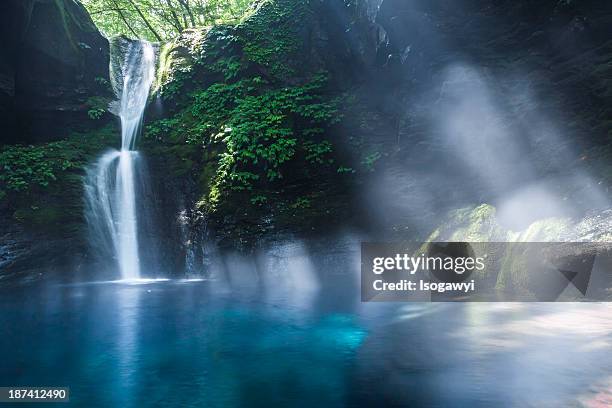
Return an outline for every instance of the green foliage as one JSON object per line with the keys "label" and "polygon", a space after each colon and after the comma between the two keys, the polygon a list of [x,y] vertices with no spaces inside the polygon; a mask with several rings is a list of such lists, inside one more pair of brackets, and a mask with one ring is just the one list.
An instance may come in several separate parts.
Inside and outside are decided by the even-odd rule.
{"label": "green foliage", "polygon": [[14,210],[16,219],[30,219],[27,215],[35,216],[56,214],[56,210],[49,209],[49,202],[53,202],[57,206],[62,207],[61,198],[67,195],[69,191],[80,190],[82,183],[80,177],[83,168],[92,158],[96,153],[116,139],[116,129],[110,126],[88,134],[76,134],[67,139],[38,145],[6,145],[0,149],[0,200]]}
{"label": "green foliage", "polygon": [[341,166],[339,168],[338,166],[337,173],[340,174],[354,174],[355,172],[355,170],[349,167]]}
{"label": "green foliage", "polygon": [[325,158],[332,152],[332,144],[328,141],[324,141],[317,143],[310,141],[304,142],[304,147],[306,151],[306,160],[311,163],[315,164],[316,163],[320,164],[327,163],[333,163],[333,159],[329,158]]}
{"label": "green foliage", "polygon": [[177,133],[172,131],[178,129],[180,125],[180,117],[174,117],[170,118],[161,119],[150,124],[147,128],[147,138],[155,139],[161,141],[165,135],[171,135]]}
{"label": "green foliage", "polygon": [[104,109],[89,109],[87,113],[89,118],[93,120],[95,120],[99,119],[104,115],[105,111]]}
{"label": "green foliage", "polygon": [[323,132],[323,126],[329,125],[337,114],[336,106],[331,103],[323,103],[319,93],[326,78],[321,74],[312,81],[302,86],[277,89],[265,89],[266,82],[258,78],[240,81],[230,85],[216,84],[197,96],[193,109],[194,115],[203,119],[197,133],[188,140],[192,143],[216,142],[225,145],[225,151],[220,155],[219,168],[214,181],[210,200],[213,205],[219,200],[223,191],[231,190],[236,191],[251,190],[255,182],[265,179],[270,182],[283,178],[283,164],[294,158],[298,150],[302,151],[310,163],[323,163],[322,157],[331,152],[331,144],[327,141],[315,142],[311,140],[298,138],[296,124],[300,124],[300,130],[308,134],[319,134]]}
{"label": "green foliage", "polygon": [[[164,45],[160,53],[156,89],[164,100],[170,101],[184,94],[185,85],[200,81],[206,82],[210,76],[202,76],[202,70],[222,74],[224,83],[232,83],[249,72],[249,77],[260,76],[271,82],[282,83],[291,77],[295,77],[298,70],[304,68],[300,50],[303,39],[299,28],[310,13],[305,0],[262,0],[257,2],[257,6],[251,8],[250,16],[237,25],[219,25],[212,27],[185,31],[172,42]],[[196,72],[200,72],[200,78],[193,76]]]}
{"label": "green foliage", "polygon": [[91,97],[87,99],[86,104],[88,108],[87,114],[90,119],[95,120],[100,119],[107,111],[110,100],[109,98],[98,96],[94,96],[96,97]]}
{"label": "green foliage", "polygon": [[236,26],[226,25],[185,32],[170,44],[162,46],[156,91],[161,97],[169,116],[148,125],[144,133],[149,151],[167,158],[168,170],[173,176],[190,174],[198,187],[197,210],[208,214],[210,223],[220,221],[232,234],[253,236],[263,229],[261,221],[303,223],[330,216],[327,207],[335,205],[327,199],[330,192],[339,185],[333,178],[342,173],[355,173],[352,169],[338,171],[337,154],[328,132],[342,117],[339,107],[343,97],[331,94],[327,72],[317,72],[316,65],[304,60],[303,47],[311,11],[305,0],[261,0],[251,15]]}
{"label": "green foliage", "polygon": [[221,72],[224,74],[225,81],[229,81],[235,79],[243,68],[243,65],[240,60],[237,56],[232,56],[228,58],[222,58],[220,59],[209,67],[211,70]]}
{"label": "green foliage", "polygon": [[304,197],[298,197],[295,202],[290,205],[290,209],[291,208],[295,210],[302,210],[310,208],[312,203],[310,198]]}
{"label": "green foliage", "polygon": [[208,201],[213,208],[231,192],[253,191],[284,177],[283,165],[295,158],[298,152],[311,164],[331,164],[332,144],[325,140],[313,140],[324,134],[324,128],[338,121],[337,101],[328,101],[322,93],[327,79],[325,74],[318,74],[310,81],[300,86],[272,88],[268,82],[259,77],[245,79],[232,83],[215,83],[205,90],[193,94],[193,103],[175,117],[158,121],[148,127],[149,137],[160,138],[162,134],[172,142],[177,142],[183,139],[185,143],[201,146],[221,145],[222,149],[218,157],[218,167],[211,185]]}
{"label": "green foliage", "polygon": [[219,31],[213,27],[212,29],[197,29],[185,31],[175,40],[162,46],[159,57],[159,62],[156,77],[155,91],[159,93],[164,100],[168,100],[179,99],[180,93],[186,83],[191,82],[195,68],[204,64],[204,46],[207,42],[208,37],[213,36]]}
{"label": "green foliage", "polygon": [[265,204],[268,200],[266,196],[262,195],[256,195],[250,199],[251,204],[256,205],[261,205]]}
{"label": "green foliage", "polygon": [[[0,154],[0,166],[3,170],[0,174],[0,181],[8,191],[21,191],[28,190],[32,184],[42,187],[47,187],[51,181],[56,180],[55,172],[60,169],[60,161],[56,160],[48,160],[46,149],[39,148],[32,146],[23,147],[21,146],[12,146],[3,150]],[[61,142],[45,147],[52,151],[56,148],[62,147]]]}
{"label": "green foliage", "polygon": [[382,155],[379,151],[375,151],[375,152],[369,154],[364,157],[362,161],[362,165],[366,168],[367,171],[373,171],[377,162],[382,156]]}
{"label": "green foliage", "polygon": [[262,2],[259,8],[252,16],[237,27],[239,32],[244,54],[248,60],[264,67],[268,70],[269,74],[277,78],[283,78],[295,74],[295,68],[292,60],[297,60],[297,55],[300,47],[299,28],[303,26],[307,13],[307,2],[303,0],[267,0]]}
{"label": "green foliage", "polygon": [[252,9],[254,0],[82,0],[96,24],[107,36],[124,35],[134,38],[142,38],[154,41],[161,41],[174,38],[188,29],[222,23],[237,23]]}
{"label": "green foliage", "polygon": [[45,188],[58,179],[61,174],[84,164],[82,153],[78,147],[79,143],[75,140],[64,140],[36,146],[32,145],[26,146],[18,145],[6,146],[0,152],[0,168],[2,172],[0,176],[0,184],[6,191],[21,192],[27,192],[41,188]]}
{"label": "green foliage", "polygon": [[112,91],[111,85],[108,79],[101,77],[95,77],[94,80],[98,85],[104,88],[109,91]]}

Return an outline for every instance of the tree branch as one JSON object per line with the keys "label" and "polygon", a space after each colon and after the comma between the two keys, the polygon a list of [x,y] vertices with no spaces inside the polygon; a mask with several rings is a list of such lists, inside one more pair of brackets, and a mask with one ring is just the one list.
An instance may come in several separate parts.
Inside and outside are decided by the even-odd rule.
{"label": "tree branch", "polygon": [[151,24],[133,0],[128,0],[129,2],[134,8],[143,21],[147,27],[159,42],[161,42],[162,38],[153,27]]}
{"label": "tree branch", "polygon": [[181,24],[179,19],[171,2],[171,0],[165,0],[167,4],[171,14],[174,21],[174,24],[173,24],[180,34],[182,32],[184,28]]}
{"label": "tree branch", "polygon": [[192,27],[195,27],[196,25],[195,19],[192,12],[188,2],[188,0],[177,0],[184,8],[186,11],[189,17],[192,24]]}
{"label": "tree branch", "polygon": [[139,38],[138,34],[137,34],[129,23],[120,7],[119,6],[116,0],[112,0],[112,1],[115,6],[115,11],[117,11],[120,17],[123,21],[127,28],[133,33],[136,38]]}

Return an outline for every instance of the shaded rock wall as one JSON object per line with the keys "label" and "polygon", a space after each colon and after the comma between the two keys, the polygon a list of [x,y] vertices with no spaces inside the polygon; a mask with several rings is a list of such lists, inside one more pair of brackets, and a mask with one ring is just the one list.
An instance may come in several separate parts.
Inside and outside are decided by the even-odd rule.
{"label": "shaded rock wall", "polygon": [[[117,138],[118,130],[107,125],[110,114],[100,113],[113,96],[108,84],[109,72],[109,43],[99,32],[83,6],[77,0],[5,0],[0,3],[0,123],[0,149],[12,171],[0,181],[0,265],[3,279],[20,276],[29,279],[53,272],[55,266],[60,274],[71,268],[66,265],[80,262],[80,255],[85,253],[82,210],[82,183],[81,178],[83,167],[95,154]],[[23,189],[11,185],[10,175],[22,174]],[[93,108],[99,109],[100,120],[90,119],[88,112]],[[41,168],[51,179],[41,184],[39,179]],[[37,154],[41,154],[37,162],[31,161]]]}
{"label": "shaded rock wall", "polygon": [[0,121],[5,129],[0,137],[0,143],[33,143],[53,140],[66,136],[67,130],[84,130],[94,125],[87,115],[89,97],[106,92],[103,80],[108,80],[109,50],[108,42],[99,32],[84,8],[77,0],[5,0],[0,6],[0,35],[3,40],[0,46]]}
{"label": "shaded rock wall", "polygon": [[607,143],[612,128],[610,120],[612,101],[609,60],[612,56],[612,3],[597,1],[546,0],[540,1],[478,0],[418,0],[409,2],[401,0],[368,0],[366,4],[379,4],[374,20],[383,32],[378,46],[381,64],[399,65],[403,78],[394,85],[402,90],[402,97],[395,114],[399,116],[398,120],[407,122],[411,120],[404,107],[418,100],[421,89],[435,87],[441,71],[454,62],[459,62],[477,67],[493,80],[500,82],[500,93],[508,93],[501,83],[514,74],[533,84],[535,92],[539,94],[542,110],[564,116],[569,130],[586,145]]}
{"label": "shaded rock wall", "polygon": [[[264,235],[273,236],[282,231],[311,234],[320,230],[326,233],[336,226],[335,220],[353,217],[351,200],[347,200],[352,169],[341,167],[352,148],[345,143],[350,136],[368,136],[356,126],[336,125],[341,114],[335,111],[346,92],[361,84],[377,84],[375,34],[368,20],[361,18],[355,7],[337,1],[305,2],[283,1],[264,3],[253,15],[239,25],[185,31],[179,38],[161,48],[155,100],[150,106],[147,118],[150,124],[143,149],[151,155],[153,171],[159,167],[160,186],[182,186],[177,197],[185,197],[180,204],[190,220],[207,229],[227,246],[250,246]],[[240,155],[247,149],[242,142],[251,139],[254,156],[226,169],[233,174],[228,178],[219,158],[229,149]],[[247,187],[230,184],[238,173],[251,177]],[[286,149],[275,139],[262,135],[264,131],[279,135],[293,147]],[[247,139],[231,135],[232,130],[250,129]],[[216,136],[218,126],[221,130],[228,129],[230,139],[222,140]],[[237,93],[225,103],[214,98],[218,94]],[[305,106],[304,110],[290,107],[294,100]],[[239,103],[246,114],[237,114],[235,103]],[[274,157],[286,155],[289,159],[276,162]],[[317,154],[310,149],[314,146],[322,148]],[[276,112],[273,121],[266,112]],[[270,177],[276,170],[282,177]],[[315,80],[322,73],[325,80]],[[287,92],[287,99],[278,97]],[[275,127],[283,127],[279,134]]]}
{"label": "shaded rock wall", "polygon": [[[377,174],[368,195],[382,195],[395,190],[394,200],[381,203],[371,199],[366,205],[379,207],[377,221],[393,228],[410,224],[432,224],[440,214],[457,207],[495,201],[514,190],[547,178],[567,178],[581,170],[586,172],[608,192],[612,174],[609,169],[609,145],[612,132],[611,107],[612,3],[596,1],[417,0],[370,0],[362,4],[374,25],[378,28],[377,61],[383,74],[376,81],[387,84],[380,93],[367,93],[368,98],[378,97],[377,107],[385,119],[381,123],[394,124],[386,129],[376,125],[373,139],[385,159],[383,172]],[[562,182],[558,194],[585,207],[594,206],[567,186],[572,183]],[[509,160],[511,150],[505,147],[514,147],[520,160]]]}

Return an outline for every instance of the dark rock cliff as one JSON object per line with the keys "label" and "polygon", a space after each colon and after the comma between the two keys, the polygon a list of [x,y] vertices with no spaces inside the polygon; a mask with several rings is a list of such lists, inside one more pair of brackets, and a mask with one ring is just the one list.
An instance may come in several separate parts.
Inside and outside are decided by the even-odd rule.
{"label": "dark rock cliff", "polygon": [[610,126],[611,88],[609,60],[612,55],[612,3],[597,1],[547,0],[538,1],[478,0],[434,0],[424,1],[382,0],[374,20],[384,33],[378,47],[385,50],[385,64],[391,64],[396,60],[401,66],[404,82],[397,82],[395,86],[404,86],[406,93],[414,93],[417,85],[432,85],[431,78],[454,61],[461,61],[487,71],[494,77],[520,72],[524,78],[538,83],[540,90],[548,97],[547,108],[556,109],[569,116],[567,122],[581,122],[591,141],[605,142]]}
{"label": "dark rock cliff", "polygon": [[2,39],[0,46],[0,120],[4,129],[0,138],[0,143],[34,143],[53,140],[67,136],[67,130],[82,130],[93,126],[86,113],[92,108],[90,98],[103,92],[108,77],[109,47],[107,40],[101,35],[83,6],[75,0],[4,0],[0,6],[0,35]]}
{"label": "dark rock cliff", "polygon": [[116,139],[118,130],[107,124],[110,115],[104,111],[112,95],[109,85],[109,44],[96,27],[80,2],[73,0],[5,0],[0,3],[0,121],[2,128],[0,135],[0,265],[5,279],[15,273],[29,272],[26,276],[31,278],[52,271],[54,265],[62,272],[85,252],[82,187],[83,168],[95,154]]}
{"label": "dark rock cliff", "polygon": [[[394,190],[394,200],[374,201],[365,197],[366,205],[379,207],[374,219],[392,228],[409,224],[431,225],[439,215],[455,206],[492,202],[539,179],[561,179],[583,171],[588,172],[604,191],[609,191],[611,176],[609,169],[612,104],[612,67],[612,4],[608,2],[559,0],[529,1],[483,0],[372,0],[361,3],[377,30],[378,92],[370,90],[367,96],[383,119],[373,125],[372,139],[385,159],[379,162],[386,167],[373,178],[368,194],[373,197]],[[559,181],[555,187],[560,195],[582,207],[592,206],[579,186]]]}

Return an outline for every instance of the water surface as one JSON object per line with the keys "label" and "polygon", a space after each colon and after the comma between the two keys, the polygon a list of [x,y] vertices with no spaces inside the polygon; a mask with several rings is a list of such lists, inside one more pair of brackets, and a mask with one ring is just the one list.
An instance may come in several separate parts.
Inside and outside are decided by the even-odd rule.
{"label": "water surface", "polygon": [[73,407],[138,407],[157,406],[180,407],[286,407],[391,406],[605,406],[612,403],[612,307],[605,304],[360,304],[354,289],[336,284],[300,296],[294,291],[271,293],[218,290],[217,282],[171,280],[136,284],[113,282],[38,285],[2,288],[0,296],[1,351],[0,381],[1,385],[70,386]]}

